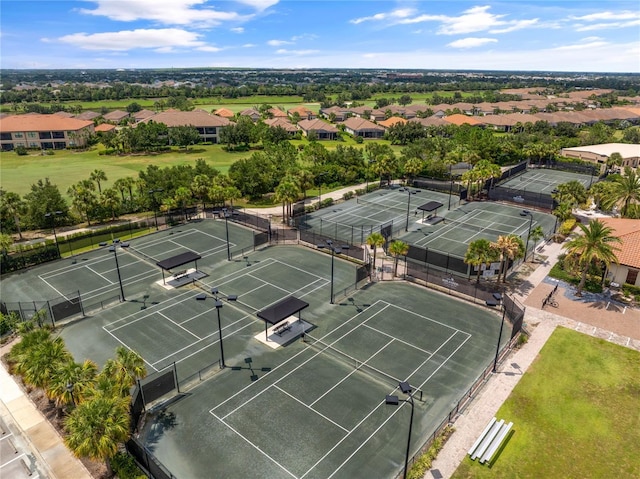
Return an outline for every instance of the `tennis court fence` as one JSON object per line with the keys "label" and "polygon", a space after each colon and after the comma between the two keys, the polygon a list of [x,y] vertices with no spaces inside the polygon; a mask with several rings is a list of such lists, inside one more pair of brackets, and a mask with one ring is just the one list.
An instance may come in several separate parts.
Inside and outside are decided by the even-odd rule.
{"label": "tennis court fence", "polygon": [[49,300],[14,302],[0,302],[0,310],[4,315],[13,313],[23,322],[34,320],[41,327],[48,325],[55,327],[58,321],[78,315],[85,316],[85,309],[81,297],[80,292],[77,291]]}
{"label": "tennis court fence", "polygon": [[488,190],[488,196],[490,200],[497,201],[504,201],[538,208],[544,210],[551,211],[557,207],[557,202],[555,201],[550,193],[542,193],[527,191],[523,189],[515,189],[502,186],[498,186]]}

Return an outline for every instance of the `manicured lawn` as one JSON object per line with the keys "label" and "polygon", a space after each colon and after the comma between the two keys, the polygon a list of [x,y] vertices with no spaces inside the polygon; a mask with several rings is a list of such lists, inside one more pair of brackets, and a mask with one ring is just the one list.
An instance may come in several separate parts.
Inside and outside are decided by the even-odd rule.
{"label": "manicured lawn", "polygon": [[614,478],[619,479],[640,477],[640,353],[623,347],[564,328],[558,328],[551,337],[536,360],[498,412],[496,418],[514,422],[514,434],[490,467],[471,461],[467,456],[454,475],[454,479],[481,478]]}
{"label": "manicured lawn", "polygon": [[228,153],[223,151],[221,145],[198,146],[185,151],[175,150],[170,152],[154,155],[99,156],[97,148],[89,151],[77,152],[69,150],[61,150],[50,156],[43,156],[39,154],[31,154],[27,156],[19,156],[13,152],[3,153],[0,168],[0,186],[7,191],[12,191],[22,195],[30,191],[30,186],[40,179],[48,178],[60,189],[64,196],[69,186],[88,177],[94,169],[101,169],[105,171],[108,181],[102,185],[108,187],[118,178],[129,176],[137,177],[139,171],[146,169],[151,164],[161,167],[184,164],[194,164],[198,158],[202,158],[220,171],[227,172],[230,165],[239,159],[249,157],[252,152]]}

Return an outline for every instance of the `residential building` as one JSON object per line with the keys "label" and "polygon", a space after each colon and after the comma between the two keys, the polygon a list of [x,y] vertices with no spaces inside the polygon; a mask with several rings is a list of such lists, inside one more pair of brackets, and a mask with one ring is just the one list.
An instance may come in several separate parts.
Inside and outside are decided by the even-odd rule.
{"label": "residential building", "polygon": [[92,121],[67,118],[53,114],[29,114],[25,115],[10,115],[0,119],[0,148],[4,151],[10,151],[20,146],[30,149],[64,149],[68,147],[81,147],[86,145],[88,139],[94,132],[94,125]]}
{"label": "residential building", "polygon": [[301,119],[313,120],[317,118],[317,115],[311,110],[306,107],[301,105],[287,110],[288,116],[292,116],[297,113]]}
{"label": "residential building", "polygon": [[251,118],[252,122],[257,122],[261,117],[261,115],[256,109],[250,108],[251,109],[246,109],[240,112],[240,116],[245,116]]}
{"label": "residential building", "polygon": [[342,123],[345,127],[345,131],[355,137],[361,137],[365,139],[378,139],[383,137],[385,132],[385,128],[363,118],[352,117],[347,119]]}
{"label": "residential building", "polygon": [[219,137],[221,129],[231,124],[228,119],[218,116],[210,114],[203,110],[181,111],[171,109],[156,114],[141,121],[141,123],[146,123],[151,121],[159,123],[164,123],[167,127],[188,126],[194,127],[198,132],[202,141],[215,143],[219,143]]}
{"label": "residential building", "polygon": [[398,124],[403,124],[407,123],[407,120],[401,117],[397,117],[393,116],[385,120],[379,121],[378,124],[379,125],[386,129],[387,129]]}
{"label": "residential building", "polygon": [[621,168],[628,166],[632,168],[640,167],[640,145],[636,144],[614,143],[607,143],[609,144],[591,145],[561,149],[561,156],[578,159],[595,163],[601,166],[602,169],[611,155],[616,152],[620,154],[623,159]]}
{"label": "residential building", "polygon": [[119,110],[116,110],[103,115],[102,115],[105,121],[116,123],[118,123],[127,118],[130,116],[128,112]]}
{"label": "residential building", "polygon": [[93,120],[101,116],[100,113],[92,111],[86,111],[82,113],[75,116],[76,119],[81,120]]}
{"label": "residential building", "polygon": [[618,260],[618,264],[611,264],[609,268],[608,275],[610,280],[621,285],[625,283],[636,286],[640,286],[640,221],[632,219],[614,218],[599,218],[602,222],[613,230],[612,234],[620,239],[622,243],[613,245],[618,249],[614,252]]}
{"label": "residential building", "polygon": [[334,140],[337,138],[339,131],[335,126],[319,119],[315,119],[313,120],[302,120],[297,123],[297,127],[303,132],[303,135],[308,137],[311,132],[315,133],[317,140]]}
{"label": "residential building", "polygon": [[[288,117],[287,113],[280,109],[275,107],[274,107],[267,110],[267,115],[268,113],[269,118],[288,118]],[[302,116],[301,116],[301,118],[306,118]],[[301,108],[305,108],[303,107],[298,107]]]}
{"label": "residential building", "polygon": [[331,120],[333,117],[333,121],[339,121],[337,122],[343,121],[351,115],[351,114],[348,108],[336,106],[331,106],[333,107],[325,108],[320,110],[320,114],[326,119]]}
{"label": "residential building", "polygon": [[264,122],[267,125],[272,128],[280,127],[286,130],[290,136],[295,136],[300,130],[287,119],[279,117],[280,118],[265,119]]}
{"label": "residential building", "polygon": [[235,117],[235,113],[232,111],[226,108],[221,108],[214,111],[215,115],[229,119],[231,119]]}

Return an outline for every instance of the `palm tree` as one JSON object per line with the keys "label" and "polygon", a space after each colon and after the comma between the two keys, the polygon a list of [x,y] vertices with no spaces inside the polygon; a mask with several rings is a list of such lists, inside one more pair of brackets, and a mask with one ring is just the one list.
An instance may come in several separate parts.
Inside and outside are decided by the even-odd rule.
{"label": "palm tree", "polygon": [[389,246],[389,252],[394,258],[394,276],[397,276],[398,261],[400,256],[406,256],[409,250],[409,245],[405,242],[398,240],[394,240]]}
{"label": "palm tree", "polygon": [[552,196],[558,203],[568,203],[572,208],[585,203],[587,199],[587,195],[586,190],[583,184],[576,180],[573,180],[566,183],[560,184],[556,187],[557,192],[552,194]]}
{"label": "palm tree", "polygon": [[[295,178],[291,176],[285,176],[278,185],[275,190],[275,197],[276,201],[281,201],[283,206],[283,223],[286,223],[287,218],[291,216],[291,204],[297,200],[300,194],[300,190]],[[285,212],[285,204],[287,212]]]}
{"label": "palm tree", "polygon": [[115,188],[110,188],[105,190],[105,192],[101,193],[99,200],[101,206],[110,212],[112,217],[112,221],[116,220],[118,207],[120,204],[117,191]]}
{"label": "palm tree", "polygon": [[92,459],[105,461],[109,475],[114,475],[110,462],[117,452],[120,444],[127,440],[129,436],[129,398],[125,397],[99,395],[91,399],[83,402],[71,412],[65,422],[65,427],[67,434],[64,439],[66,445],[73,452],[76,457],[88,457]]}
{"label": "palm tree", "polygon": [[32,348],[29,349],[20,365],[16,367],[16,371],[23,376],[24,382],[38,388],[46,388],[48,385],[55,370],[62,364],[72,360],[72,356],[66,348],[63,340],[60,336],[56,338],[47,340],[40,342]]}
{"label": "palm tree", "polygon": [[71,361],[61,364],[53,373],[46,392],[48,397],[56,402],[56,405],[60,408],[64,405],[69,405],[75,402],[76,405],[88,399],[94,392],[94,387],[98,369],[97,364],[90,360],[86,360],[81,364]]}
{"label": "palm tree", "polygon": [[[385,239],[380,232],[376,232],[370,234],[366,239],[366,244],[373,249],[373,262],[372,269],[375,269],[376,265],[376,258],[377,248],[382,247],[385,243]],[[371,276],[371,271],[370,269],[370,278]]]}
{"label": "palm tree", "polygon": [[501,274],[503,275],[503,282],[506,282],[506,274],[509,260],[514,260],[523,257],[525,248],[523,241],[519,236],[513,234],[505,236],[500,235],[496,242],[491,242],[491,247],[499,254],[500,264],[497,281],[499,282]]}
{"label": "palm tree", "polygon": [[0,188],[0,209],[4,210],[7,214],[13,218],[20,240],[24,239],[23,238],[20,225],[20,216],[26,212],[26,204],[18,194],[13,192],[6,192]]}
{"label": "palm tree", "polygon": [[104,171],[99,169],[95,169],[90,175],[89,180],[96,183],[98,187],[98,192],[101,193],[101,182],[103,181],[107,181],[107,177],[105,172]]}
{"label": "palm tree", "polygon": [[174,198],[176,203],[181,207],[183,214],[185,222],[187,221],[186,208],[187,204],[191,202],[192,198],[192,193],[190,189],[186,187],[182,186],[177,188],[174,194]]}
{"label": "palm tree", "polygon": [[207,175],[203,174],[199,174],[194,177],[191,186],[193,193],[202,203],[203,212],[204,212],[208,198],[209,194],[209,189],[211,188],[212,182],[211,178]]}
{"label": "palm tree", "polygon": [[535,253],[537,242],[543,238],[544,238],[544,232],[543,227],[539,225],[537,226],[531,230],[529,237],[533,242],[533,247],[532,262],[536,263],[535,262]]}
{"label": "palm tree", "polygon": [[121,396],[125,396],[129,394],[130,388],[135,384],[137,380],[145,377],[147,373],[145,364],[143,359],[138,353],[120,345],[116,350],[116,358],[107,360],[101,374],[112,380],[113,384],[117,389],[117,393]]}
{"label": "palm tree", "polygon": [[640,175],[634,170],[629,167],[625,167],[625,175],[615,178],[604,202],[607,207],[618,206],[621,216],[631,218],[638,217],[636,210],[640,204]]}
{"label": "palm tree", "polygon": [[[21,341],[15,344],[11,349],[8,356],[9,361],[16,373],[20,374],[19,371],[24,371],[28,367],[21,364],[28,360],[30,352],[37,347],[40,343],[51,340],[51,333],[48,329],[40,328],[21,332]],[[21,324],[28,324],[34,326],[33,322],[29,321]]]}
{"label": "palm tree", "polygon": [[477,281],[479,284],[481,273],[481,265],[488,265],[498,259],[498,255],[495,249],[491,248],[491,241],[480,237],[480,239],[473,241],[469,244],[464,258],[464,262],[472,266],[477,268]]}
{"label": "palm tree", "polygon": [[576,291],[576,296],[581,296],[586,280],[588,269],[594,263],[602,263],[607,267],[612,263],[618,261],[615,252],[618,248],[613,245],[613,243],[621,243],[620,239],[612,235],[613,229],[607,226],[602,222],[598,220],[592,220],[588,225],[578,224],[582,234],[576,236],[563,245],[569,255],[576,258],[581,272],[581,278]]}

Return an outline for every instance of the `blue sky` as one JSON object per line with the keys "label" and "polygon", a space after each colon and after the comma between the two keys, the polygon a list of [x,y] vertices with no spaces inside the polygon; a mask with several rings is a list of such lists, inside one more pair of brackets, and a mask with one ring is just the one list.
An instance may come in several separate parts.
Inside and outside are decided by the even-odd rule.
{"label": "blue sky", "polygon": [[640,72],[640,5],[638,1],[514,0],[499,2],[455,0],[443,1],[240,0],[236,1],[200,0],[114,0],[68,1],[0,0],[0,68],[82,68],[231,67],[268,68],[385,68],[629,72]]}

